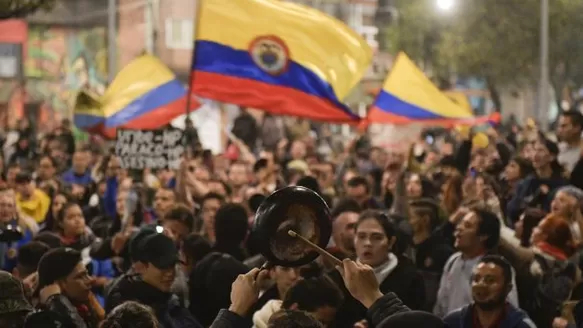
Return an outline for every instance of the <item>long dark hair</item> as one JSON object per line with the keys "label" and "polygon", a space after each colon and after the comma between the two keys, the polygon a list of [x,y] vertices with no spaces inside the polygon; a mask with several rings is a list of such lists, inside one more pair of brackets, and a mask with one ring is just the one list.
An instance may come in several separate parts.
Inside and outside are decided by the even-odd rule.
{"label": "long dark hair", "polygon": [[61,190],[58,191],[56,191],[51,199],[51,203],[48,211],[45,217],[44,223],[44,227],[41,231],[57,231],[57,225],[56,225],[58,213],[57,213],[56,217],[53,213],[54,199],[58,196],[60,195],[65,197],[66,201],[68,204],[71,200],[70,196],[65,191]]}
{"label": "long dark hair", "polygon": [[531,162],[521,156],[516,156],[511,159],[511,160],[517,164],[520,170],[520,179],[524,178],[529,175],[535,172]]}

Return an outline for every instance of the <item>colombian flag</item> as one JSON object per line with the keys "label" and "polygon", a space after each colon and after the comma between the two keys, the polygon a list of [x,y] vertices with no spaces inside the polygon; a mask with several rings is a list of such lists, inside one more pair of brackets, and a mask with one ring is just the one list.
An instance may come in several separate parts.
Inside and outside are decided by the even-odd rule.
{"label": "colombian flag", "polygon": [[469,113],[473,113],[473,110],[467,96],[462,92],[458,91],[446,91],[443,93],[447,96],[457,104],[463,108]]}
{"label": "colombian flag", "polygon": [[[119,72],[112,83],[101,97],[82,91],[77,98],[74,114],[74,122],[77,127],[83,130],[103,134],[108,137],[115,137],[115,128],[136,129],[148,130],[161,128],[175,118],[186,112],[186,100],[187,92],[184,86],[166,66],[158,59],[150,55],[143,55],[132,61]],[[197,108],[200,104],[193,98],[191,104],[191,109]]]}
{"label": "colombian flag", "polygon": [[199,19],[195,42],[192,85],[193,93],[201,97],[264,110],[274,114],[300,117],[329,122],[353,122],[361,119],[341,102],[364,75],[372,59],[372,51],[366,42],[356,33],[339,21],[316,10],[304,6],[277,0],[202,0],[199,10]]}
{"label": "colombian flag", "polygon": [[[437,88],[409,58],[405,53],[401,52],[398,56],[391,71],[377,97],[368,115],[368,123],[396,124],[423,123],[438,125],[449,125],[453,123],[477,123],[483,118],[475,118],[471,111],[457,103]],[[485,116],[484,123],[489,119]]]}

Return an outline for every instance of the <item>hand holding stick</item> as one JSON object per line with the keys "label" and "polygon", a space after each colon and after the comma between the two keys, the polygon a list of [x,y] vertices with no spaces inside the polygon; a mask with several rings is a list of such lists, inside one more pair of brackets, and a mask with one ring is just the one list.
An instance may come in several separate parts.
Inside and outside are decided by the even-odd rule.
{"label": "hand holding stick", "polygon": [[342,261],[341,261],[337,258],[325,250],[299,234],[292,230],[288,230],[288,235],[299,240],[307,246],[311,248],[325,258],[331,262],[335,265],[342,266]]}

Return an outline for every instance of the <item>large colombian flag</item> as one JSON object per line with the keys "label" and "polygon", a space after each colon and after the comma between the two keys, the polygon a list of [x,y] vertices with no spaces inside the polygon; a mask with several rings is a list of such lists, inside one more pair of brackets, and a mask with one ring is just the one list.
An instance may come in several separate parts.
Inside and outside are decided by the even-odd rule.
{"label": "large colombian flag", "polygon": [[[86,131],[99,133],[109,137],[115,137],[115,129],[119,128],[148,130],[162,127],[178,116],[186,112],[186,100],[187,92],[184,86],[166,66],[156,57],[149,55],[142,55],[131,62],[119,72],[102,97],[83,92],[78,95],[74,113],[74,122],[77,127]],[[191,109],[196,108],[200,105],[194,98],[191,102]]]}
{"label": "large colombian flag", "polygon": [[356,33],[339,21],[316,10],[304,6],[277,0],[201,0],[194,50],[192,87],[193,93],[199,96],[233,104],[261,109],[274,114],[300,117],[330,122],[353,122],[361,119],[341,102],[364,74],[372,58],[372,51],[366,42]]}
{"label": "large colombian flag", "polygon": [[477,119],[473,116],[472,112],[457,103],[437,88],[409,58],[405,53],[401,52],[398,56],[393,67],[368,114],[368,123],[398,124],[419,123],[425,123],[437,125],[448,125],[454,123],[476,123]]}

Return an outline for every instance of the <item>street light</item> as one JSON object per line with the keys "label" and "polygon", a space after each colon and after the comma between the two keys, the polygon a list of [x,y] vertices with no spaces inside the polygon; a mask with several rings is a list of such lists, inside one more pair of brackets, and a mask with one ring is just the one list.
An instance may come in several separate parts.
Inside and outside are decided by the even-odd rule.
{"label": "street light", "polygon": [[549,0],[541,0],[541,15],[540,30],[541,34],[540,43],[540,77],[538,94],[539,100],[537,117],[538,117],[541,123],[541,127],[545,130],[548,126],[548,117],[547,113],[549,109],[550,100],[549,89]]}
{"label": "street light", "polygon": [[455,0],[437,0],[436,2],[439,9],[443,11],[449,11],[453,8],[455,4]]}

